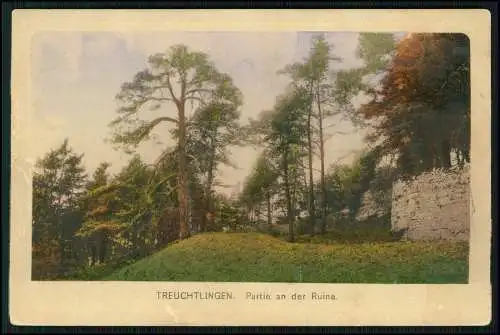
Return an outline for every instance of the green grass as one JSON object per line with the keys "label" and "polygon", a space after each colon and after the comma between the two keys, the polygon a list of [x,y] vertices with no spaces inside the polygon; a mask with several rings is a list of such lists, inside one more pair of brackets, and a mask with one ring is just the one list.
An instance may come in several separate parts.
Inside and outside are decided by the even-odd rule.
{"label": "green grass", "polygon": [[105,277],[110,275],[120,269],[131,264],[136,263],[132,260],[119,260],[114,262],[105,264],[98,264],[91,267],[87,266],[80,268],[73,272],[63,276],[58,276],[60,277],[53,280],[82,280],[89,281],[100,280]]}
{"label": "green grass", "polygon": [[268,235],[254,233],[206,233],[176,243],[153,255],[122,268],[100,280],[135,281],[200,281],[223,282],[291,282],[331,283],[468,283],[468,248],[466,243],[425,242],[386,242],[351,244],[288,243]]}

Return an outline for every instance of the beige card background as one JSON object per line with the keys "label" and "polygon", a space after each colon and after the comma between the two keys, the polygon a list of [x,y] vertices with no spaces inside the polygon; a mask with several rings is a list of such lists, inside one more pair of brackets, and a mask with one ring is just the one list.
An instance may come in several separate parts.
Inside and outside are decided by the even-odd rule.
{"label": "beige card background", "polygon": [[[340,326],[359,325],[482,325],[490,323],[491,313],[490,257],[491,222],[490,203],[490,123],[491,103],[490,74],[491,69],[490,14],[484,10],[258,10],[249,11],[229,10],[190,11],[126,10],[16,10],[13,14],[12,57],[12,134],[10,298],[9,304],[11,323],[19,325],[334,325]],[[228,283],[134,282],[31,282],[31,171],[34,158],[29,156],[32,110],[30,80],[30,43],[32,35],[41,31],[152,31],[170,31],[354,31],[463,32],[471,39],[472,130],[471,175],[473,206],[471,213],[470,282],[466,285],[400,285]],[[156,299],[156,290],[205,290],[210,288],[231,291],[237,299],[229,301],[173,301]],[[279,293],[332,292],[339,300],[332,302],[302,301],[274,301],[253,302],[244,300],[245,291]]]}

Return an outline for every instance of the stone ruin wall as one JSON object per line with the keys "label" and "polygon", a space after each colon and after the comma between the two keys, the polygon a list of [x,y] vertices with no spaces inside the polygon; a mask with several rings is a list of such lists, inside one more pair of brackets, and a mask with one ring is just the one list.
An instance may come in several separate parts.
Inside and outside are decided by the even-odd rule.
{"label": "stone ruin wall", "polygon": [[[470,168],[467,164],[463,169],[442,170],[438,169],[420,175],[409,181],[397,181],[393,183],[392,188],[385,191],[374,194],[372,190],[365,192],[362,199],[362,204],[356,215],[356,221],[361,222],[371,217],[381,217],[387,214],[391,216],[391,229],[395,232],[403,232],[402,240],[442,240],[469,241],[470,215]],[[284,231],[288,232],[288,226],[283,226]]]}
{"label": "stone ruin wall", "polygon": [[422,174],[407,182],[398,181],[394,183],[392,193],[391,225],[393,231],[405,231],[403,238],[409,240],[445,240],[468,241],[469,237],[470,217],[470,181],[469,166],[464,168],[447,171],[437,170]]}

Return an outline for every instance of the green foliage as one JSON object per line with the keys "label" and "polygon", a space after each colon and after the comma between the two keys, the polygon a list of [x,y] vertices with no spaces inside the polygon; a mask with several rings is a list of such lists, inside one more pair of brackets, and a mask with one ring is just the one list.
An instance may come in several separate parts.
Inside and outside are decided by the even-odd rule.
{"label": "green foliage", "polygon": [[44,220],[50,214],[62,212],[65,208],[69,208],[75,205],[79,195],[81,194],[86,177],[82,163],[83,155],[77,155],[69,145],[68,139],[65,139],[62,145],[58,148],[47,153],[43,158],[38,160],[35,167],[35,172],[33,176],[35,200],[41,200],[34,203],[34,216],[36,221]]}
{"label": "green foliage", "polygon": [[400,241],[402,236],[400,232],[392,232],[390,224],[390,216],[386,215],[381,217],[369,217],[362,221],[358,221],[348,218],[341,218],[337,219],[334,226],[326,234],[314,236],[306,235],[301,236],[298,240],[299,243],[330,244],[340,244],[379,243],[396,242]]}
{"label": "green foliage", "polygon": [[[83,156],[73,152],[67,141],[38,161],[33,179],[33,278],[68,278],[93,279],[106,277],[113,271],[169,245],[165,250],[123,268],[108,278],[123,280],[295,281],[299,267],[305,282],[378,282],[433,283],[466,281],[467,266],[466,247],[461,244],[395,242],[401,237],[390,232],[388,217],[371,217],[361,223],[354,219],[361,206],[364,193],[370,191],[380,207],[390,208],[390,189],[395,178],[414,175],[433,167],[449,167],[452,152],[461,164],[470,161],[470,50],[467,36],[455,34],[411,34],[397,42],[391,33],[360,33],[357,54],[365,64],[359,68],[340,70],[334,65],[341,60],[322,34],[315,36],[308,56],[302,61],[287,65],[277,73],[288,75],[290,82],[273,107],[245,125],[239,123],[243,96],[229,75],[219,71],[207,54],[190,50],[185,45],[175,45],[148,58],[147,67],[122,86],[117,96],[120,106],[112,123],[112,142],[132,154],[138,145],[152,138],[153,130],[166,122],[174,126],[169,132],[177,145],[162,150],[156,162],[149,166],[136,154],[117,175],[108,174],[109,163],[101,163],[88,181],[82,163]],[[355,126],[368,127],[370,150],[364,150],[350,165],[334,165],[326,172],[325,144],[328,137],[324,121],[328,118],[334,122],[348,120]],[[221,166],[238,167],[231,157],[231,148],[250,144],[262,151],[240,193],[228,198],[215,192]],[[318,218],[331,229],[320,236],[311,236]],[[193,233],[207,231],[231,231],[227,234],[203,234],[179,243],[174,242]],[[312,166],[317,153],[321,162],[319,179],[315,179]],[[269,236],[286,237],[282,223],[288,224],[288,239],[299,243],[289,244]],[[380,166],[381,159],[390,157],[394,166]],[[354,97],[369,99],[359,107],[354,105]],[[261,231],[268,235],[234,233],[246,230]],[[340,212],[345,206],[350,209],[349,217],[341,217]]]}
{"label": "green foliage", "polygon": [[52,276],[57,275],[56,263],[61,270],[76,257],[77,241],[74,236],[75,231],[79,228],[82,219],[79,198],[83,191],[83,187],[87,177],[82,164],[83,155],[77,155],[69,145],[69,141],[66,138],[60,147],[50,151],[43,157],[37,161],[33,175],[33,259],[40,271],[34,271],[34,278]]}
{"label": "green foliage", "polygon": [[243,222],[243,216],[238,202],[235,200],[221,194],[219,194],[214,197],[214,204],[216,216],[215,217],[215,224],[219,231],[225,230],[228,231],[238,231],[241,227],[241,222]]}
{"label": "green foliage", "polygon": [[305,122],[306,114],[309,104],[309,97],[303,89],[297,88],[286,93],[289,93],[278,98],[275,107],[275,114],[270,124],[270,130],[266,137],[266,141],[270,143],[275,152],[287,150],[291,150],[291,146],[300,146],[305,145],[304,135],[307,131]]}
{"label": "green foliage", "polygon": [[106,263],[98,264],[93,266],[81,267],[74,271],[54,279],[58,280],[87,281],[99,280],[103,278],[112,274],[121,268],[132,264],[138,260],[129,255],[125,258],[114,259]]}
{"label": "green foliage", "polygon": [[266,191],[271,192],[277,185],[278,172],[275,167],[273,167],[266,154],[261,154],[258,158],[249,176],[246,178],[245,183],[240,195],[240,201],[250,206],[253,206],[266,200]]}
{"label": "green foliage", "polygon": [[[131,81],[123,84],[117,98],[122,105],[117,111],[119,116],[109,124],[114,130],[111,142],[124,146],[125,151],[132,151],[141,143],[149,139],[151,132],[160,123],[169,122],[175,125],[172,134],[177,140],[176,154],[178,175],[177,180],[178,211],[180,230],[180,239],[190,236],[190,228],[187,217],[189,204],[194,199],[188,199],[191,186],[188,178],[198,171],[192,166],[195,161],[200,169],[207,173],[207,180],[205,188],[205,198],[210,196],[216,162],[222,161],[229,163],[228,156],[224,149],[234,138],[229,130],[224,133],[221,128],[229,129],[234,120],[239,117],[237,110],[243,101],[242,93],[234,84],[230,76],[217,70],[207,54],[190,50],[186,45],[173,45],[167,51],[150,56],[145,70],[137,73]],[[170,106],[174,107],[177,113],[176,117],[162,116],[147,120],[138,116],[146,110],[151,111]],[[186,109],[190,103],[195,112],[194,120],[187,120]],[[198,154],[206,152],[207,145],[209,146],[208,155],[197,160]],[[187,134],[192,129],[198,134]]]}
{"label": "green foliage", "polygon": [[[100,280],[181,281],[240,282],[296,282],[299,268],[303,275],[302,281],[310,283],[402,283],[407,284],[466,283],[468,276],[468,247],[461,243],[409,243],[404,242],[324,245],[318,244],[287,243],[266,235],[254,233],[213,233],[198,235],[175,244],[151,256],[119,270]],[[189,267],[184,266],[189,259]]]}
{"label": "green foliage", "polygon": [[232,146],[240,146],[244,144],[241,131],[242,128],[239,123],[240,113],[238,109],[239,105],[232,103],[228,103],[221,100],[215,100],[196,110],[189,124],[188,131],[188,147],[187,151],[190,162],[191,171],[200,179],[200,184],[203,184],[203,198],[199,207],[202,214],[199,230],[204,231],[208,229],[215,229],[212,221],[206,215],[212,211],[214,206],[212,196],[213,188],[217,181],[216,179],[220,164],[221,165],[236,167],[230,156],[229,148]]}
{"label": "green foliage", "polygon": [[[467,36],[459,34],[415,34],[408,35],[396,44],[391,34],[360,34],[358,56],[366,62],[364,67],[345,71],[339,78],[337,94],[342,104],[348,105],[354,96],[363,95],[369,98],[369,102],[363,105],[354,113],[361,124],[370,125],[373,130],[367,140],[378,145],[383,156],[394,156],[401,177],[410,177],[436,167],[448,169],[451,165],[451,155],[455,155],[460,165],[470,160],[470,48]],[[371,76],[371,83],[367,80]]]}
{"label": "green foliage", "polygon": [[351,165],[332,165],[326,176],[326,184],[328,207],[328,214],[335,216],[345,207],[349,208],[350,212],[350,218],[353,219],[361,206],[363,194],[371,189],[372,181],[376,178],[378,171],[376,165],[379,159],[377,150],[366,150],[361,152]]}
{"label": "green foliage", "polygon": [[139,114],[147,111],[151,112],[170,105],[176,106],[181,117],[184,117],[184,106],[189,102],[194,104],[203,109],[206,104],[216,103],[227,106],[240,106],[242,102],[242,94],[234,85],[232,79],[226,74],[219,72],[206,54],[189,50],[185,45],[174,45],[165,52],[149,56],[147,69],[137,73],[131,81],[124,83],[116,97],[122,104],[118,111],[119,116],[109,124],[115,131],[111,139],[113,143],[123,145],[130,151],[143,141],[150,139],[150,133],[160,123],[169,122],[181,127],[178,117],[163,116],[147,120],[140,118]]}
{"label": "green foliage", "polygon": [[137,154],[129,162],[117,175],[111,178],[105,173],[106,164],[101,164],[94,174],[94,179],[89,182],[87,192],[83,198],[85,204],[86,216],[84,223],[76,235],[82,238],[92,247],[90,252],[91,264],[97,263],[97,253],[100,253],[100,262],[114,261],[114,259],[122,257],[126,254],[146,254],[157,247],[156,237],[159,221],[167,203],[175,202],[173,195],[176,175],[171,166],[160,164],[156,166],[147,166]]}
{"label": "green foliage", "polygon": [[396,43],[394,35],[390,33],[361,33],[359,37],[359,43],[356,52],[357,56],[365,61],[365,74],[373,74],[385,70],[389,63],[391,54],[394,52]]}

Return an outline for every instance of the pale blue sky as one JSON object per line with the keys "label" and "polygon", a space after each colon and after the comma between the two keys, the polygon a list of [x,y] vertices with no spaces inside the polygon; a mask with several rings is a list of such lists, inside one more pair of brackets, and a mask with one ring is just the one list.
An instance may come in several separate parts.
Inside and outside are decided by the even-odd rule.
{"label": "pale blue sky", "polygon": [[[134,74],[144,68],[147,57],[152,53],[164,51],[172,44],[182,43],[196,50],[207,52],[220,70],[229,73],[244,95],[244,105],[242,109],[242,122],[251,117],[256,117],[260,112],[273,106],[276,96],[282,93],[288,82],[288,78],[276,76],[276,70],[307,55],[311,33],[279,32],[265,33],[249,32],[175,33],[155,32],[126,34],[117,34],[110,32],[89,33],[69,32],[48,32],[35,35],[32,41],[32,83],[33,105],[33,153],[37,158],[61,143],[66,136],[76,151],[85,153],[85,165],[90,174],[101,161],[112,162],[111,172],[117,172],[130,158],[121,152],[114,151],[111,145],[104,142],[110,131],[107,125],[116,115],[116,103],[114,98],[123,82],[131,79]],[[234,160],[239,165],[239,169],[223,168],[219,178],[231,186],[243,181],[255,159],[257,153],[251,148],[238,148],[233,151]],[[354,56],[358,33],[327,33],[327,39],[336,46],[333,51],[345,61],[340,65],[345,68],[362,65]],[[354,131],[351,135],[332,138],[326,145],[327,162],[332,163],[350,151],[362,148],[362,134]],[[140,151],[146,161],[151,162],[162,152],[162,146],[152,143],[141,146]],[[340,126],[343,131],[352,131],[348,124]],[[168,132],[158,129],[164,134],[163,138],[168,142]]]}

